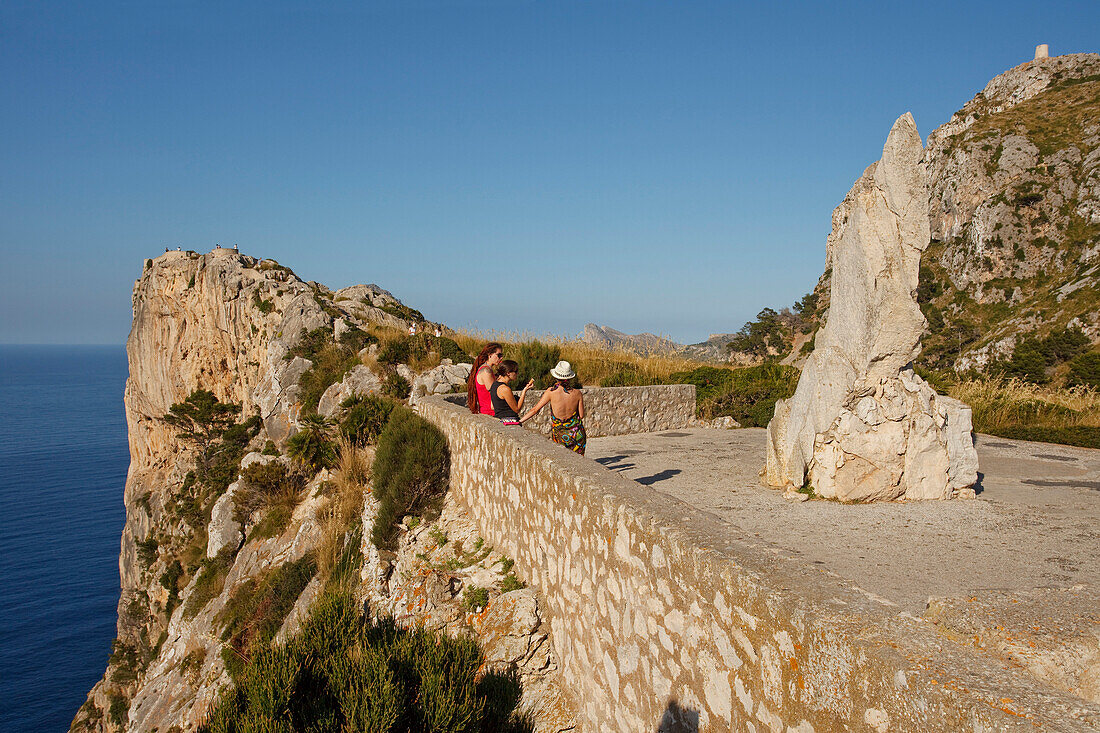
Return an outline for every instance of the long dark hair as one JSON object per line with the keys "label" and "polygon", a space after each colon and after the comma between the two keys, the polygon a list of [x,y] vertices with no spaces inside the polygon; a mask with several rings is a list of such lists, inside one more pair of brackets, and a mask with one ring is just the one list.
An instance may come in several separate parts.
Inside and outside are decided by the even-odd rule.
{"label": "long dark hair", "polygon": [[503,360],[495,367],[494,372],[495,376],[499,378],[507,375],[511,373],[518,373],[518,362],[511,360]]}
{"label": "long dark hair", "polygon": [[484,347],[476,358],[467,381],[467,406],[471,413],[477,414],[479,412],[476,385],[476,378],[479,371],[486,363],[490,355],[499,350],[503,353],[503,348],[501,344],[495,342],[491,342]]}

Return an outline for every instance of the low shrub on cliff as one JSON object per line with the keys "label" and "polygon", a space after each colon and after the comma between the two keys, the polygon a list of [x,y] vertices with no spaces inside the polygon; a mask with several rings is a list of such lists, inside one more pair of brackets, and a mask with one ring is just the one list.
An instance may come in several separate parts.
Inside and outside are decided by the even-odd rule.
{"label": "low shrub on cliff", "polygon": [[473,359],[452,339],[445,337],[433,338],[433,344],[434,348],[438,353],[441,359],[451,359],[455,364],[468,362],[472,363]]}
{"label": "low shrub on cliff", "polygon": [[379,438],[373,468],[373,494],[380,504],[372,530],[372,541],[377,548],[392,548],[396,540],[398,522],[406,515],[437,511],[439,503],[449,484],[450,456],[446,438],[438,428],[405,407],[397,407],[393,411],[387,424]]}
{"label": "low shrub on cliff", "polygon": [[332,422],[320,415],[315,414],[302,417],[299,430],[287,442],[287,455],[291,458],[315,472],[334,466],[336,459],[335,446],[331,439]]}
{"label": "low shrub on cliff", "polygon": [[306,478],[300,471],[290,469],[280,461],[276,460],[266,464],[255,463],[240,472],[241,481],[234,495],[234,519],[244,527],[254,512],[263,509],[264,515],[251,533],[251,537],[268,537],[277,536],[288,526],[294,509],[299,503]]}
{"label": "low shrub on cliff", "polygon": [[398,400],[407,398],[411,391],[411,385],[407,379],[395,371],[387,373],[382,385],[382,393],[389,397]]}
{"label": "low shrub on cliff", "polygon": [[199,571],[193,587],[184,604],[183,613],[186,618],[192,618],[215,597],[221,593],[224,587],[224,583],[234,559],[234,552],[226,547],[214,558],[204,558],[201,562]]}
{"label": "low shrub on cliff", "polygon": [[389,618],[374,620],[363,617],[349,591],[324,593],[300,631],[283,646],[259,645],[235,674],[236,688],[223,690],[214,711],[201,730],[207,733],[244,733],[248,731],[332,730],[336,731],[475,733],[485,732],[517,733],[534,730],[530,722],[515,713],[521,690],[514,675],[486,674],[478,678],[483,659],[474,641],[417,629],[401,629]]}
{"label": "low shrub on cliff", "polygon": [[355,395],[342,402],[345,412],[339,426],[339,433],[346,440],[356,445],[374,444],[381,433],[396,403],[392,400],[377,395]]}
{"label": "low shrub on cliff", "polygon": [[250,578],[235,589],[216,620],[225,626],[221,638],[228,643],[225,653],[227,667],[234,676],[257,648],[261,649],[271,641],[306,586],[316,573],[316,564],[311,554],[307,554],[296,560],[266,571],[256,578]]}
{"label": "low shrub on cliff", "polygon": [[341,380],[345,374],[361,362],[357,353],[370,344],[378,342],[375,337],[354,326],[343,333],[338,341],[334,340],[332,327],[323,327],[307,332],[303,330],[298,343],[288,354],[288,358],[297,356],[310,360],[312,365],[299,380],[299,395],[304,413],[315,412],[320,399],[329,386]]}

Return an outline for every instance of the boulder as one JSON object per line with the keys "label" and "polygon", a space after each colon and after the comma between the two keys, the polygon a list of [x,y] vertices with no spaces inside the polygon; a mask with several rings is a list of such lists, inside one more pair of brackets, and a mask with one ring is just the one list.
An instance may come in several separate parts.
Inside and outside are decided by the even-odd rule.
{"label": "boulder", "polygon": [[329,386],[323,394],[318,403],[318,412],[325,417],[331,417],[337,410],[344,400],[355,395],[364,395],[378,392],[381,387],[381,381],[366,365],[357,365],[347,373],[341,381]]}
{"label": "boulder", "polygon": [[448,359],[444,359],[439,366],[415,377],[412,381],[412,389],[409,399],[410,405],[415,405],[419,399],[427,395],[448,394],[454,392],[456,388],[464,389],[472,367],[470,363],[454,364]]}
{"label": "boulder", "polygon": [[775,487],[801,487],[809,481],[819,495],[844,501],[949,498],[954,491],[976,483],[977,458],[972,439],[969,407],[938,394],[909,368],[926,324],[915,298],[921,254],[929,244],[928,191],[923,170],[921,138],[909,113],[896,120],[884,146],[882,159],[868,167],[833,214],[833,230],[827,241],[826,266],[832,270],[829,311],[792,398],[779,401],[768,427],[767,481]]}

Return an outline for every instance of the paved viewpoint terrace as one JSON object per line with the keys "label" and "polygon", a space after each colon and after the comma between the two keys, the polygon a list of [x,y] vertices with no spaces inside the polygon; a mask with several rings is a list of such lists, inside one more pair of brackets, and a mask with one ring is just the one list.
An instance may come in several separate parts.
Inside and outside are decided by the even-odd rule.
{"label": "paved viewpoint terrace", "polygon": [[731,525],[731,530],[740,540],[766,544],[782,554],[800,558],[918,616],[931,596],[962,596],[981,591],[1006,591],[1100,585],[1100,451],[978,436],[981,486],[977,499],[965,500],[847,505],[821,500],[791,502],[780,491],[764,486],[758,473],[765,463],[765,429],[722,430],[689,428],[680,430],[590,439],[587,455],[608,469],[696,507]]}

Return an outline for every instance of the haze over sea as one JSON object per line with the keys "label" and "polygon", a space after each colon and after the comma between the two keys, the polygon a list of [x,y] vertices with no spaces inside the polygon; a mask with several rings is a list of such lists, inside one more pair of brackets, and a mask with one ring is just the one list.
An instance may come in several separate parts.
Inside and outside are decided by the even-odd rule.
{"label": "haze over sea", "polygon": [[124,518],[123,487],[129,460],[122,395],[128,367],[123,346],[0,346],[0,517],[0,700],[0,729],[5,733],[63,731],[105,668],[115,630],[115,613],[119,590],[118,559],[119,538]]}

